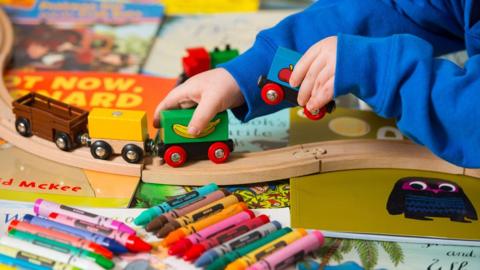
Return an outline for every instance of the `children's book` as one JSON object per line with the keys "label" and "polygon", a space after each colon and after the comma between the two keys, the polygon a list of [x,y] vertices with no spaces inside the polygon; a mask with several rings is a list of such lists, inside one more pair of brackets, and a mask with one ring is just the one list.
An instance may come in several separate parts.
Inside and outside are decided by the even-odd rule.
{"label": "children's book", "polygon": [[32,0],[19,3],[15,1],[5,5],[5,9],[13,23],[15,35],[15,40],[13,56],[9,68],[19,70],[65,70],[102,71],[128,73],[137,73],[147,56],[153,40],[161,22],[164,10],[160,3],[133,3],[125,1],[73,0]]}
{"label": "children's book", "polygon": [[312,256],[308,257],[296,265],[296,270],[374,270],[444,270],[448,269],[455,270],[480,269],[480,247],[476,246],[459,246],[432,244],[378,241],[327,237],[323,246],[314,252]]}
{"label": "children's book", "polygon": [[11,200],[31,202],[40,197],[50,200],[59,201],[66,204],[80,206],[103,207],[127,207],[130,203],[133,195],[138,185],[139,181],[138,177],[108,174],[76,168],[50,161],[23,151],[3,141],[0,146],[0,187],[0,200]]}
{"label": "children's book", "polygon": [[337,140],[363,139],[401,140],[406,139],[397,128],[394,120],[381,118],[371,111],[365,111],[353,109],[337,107],[333,113],[327,115],[319,121],[312,121],[305,116],[301,107],[297,107],[290,110],[290,130],[289,145],[318,142],[318,141]]}
{"label": "children's book", "polygon": [[460,241],[480,243],[480,223],[478,216],[480,209],[480,183],[478,179],[465,176],[423,171],[392,169],[364,169],[332,172],[295,178],[290,180],[292,226],[336,232],[366,235],[366,240],[374,236],[381,241],[399,237],[418,242],[442,243]]}

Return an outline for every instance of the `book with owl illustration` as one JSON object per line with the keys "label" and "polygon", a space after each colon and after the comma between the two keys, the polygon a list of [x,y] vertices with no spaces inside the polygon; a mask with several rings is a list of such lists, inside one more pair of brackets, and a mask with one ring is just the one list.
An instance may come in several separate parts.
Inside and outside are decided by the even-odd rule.
{"label": "book with owl illustration", "polygon": [[362,169],[327,173],[296,178],[291,179],[291,196],[292,226],[346,233],[379,235],[387,238],[391,236],[417,238],[423,242],[427,238],[436,243],[435,239],[445,241],[474,241],[480,244],[480,223],[478,216],[480,209],[480,179],[465,176],[423,171],[392,169]]}

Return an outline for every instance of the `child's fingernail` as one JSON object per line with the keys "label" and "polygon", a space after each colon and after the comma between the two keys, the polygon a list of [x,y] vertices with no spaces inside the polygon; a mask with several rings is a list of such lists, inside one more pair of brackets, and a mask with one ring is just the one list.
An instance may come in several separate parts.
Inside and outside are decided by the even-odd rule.
{"label": "child's fingernail", "polygon": [[198,129],[194,127],[190,127],[189,126],[188,131],[191,135],[198,135]]}

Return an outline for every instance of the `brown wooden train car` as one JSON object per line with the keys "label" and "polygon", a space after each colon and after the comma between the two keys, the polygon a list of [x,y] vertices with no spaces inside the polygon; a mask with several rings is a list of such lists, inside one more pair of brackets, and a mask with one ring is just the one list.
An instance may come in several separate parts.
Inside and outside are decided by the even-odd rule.
{"label": "brown wooden train car", "polygon": [[68,151],[74,148],[81,143],[82,136],[87,133],[88,112],[83,110],[66,104],[33,92],[18,99],[13,102],[13,111],[16,117],[15,125],[17,132],[26,137],[35,135],[45,139],[53,141],[61,150]]}

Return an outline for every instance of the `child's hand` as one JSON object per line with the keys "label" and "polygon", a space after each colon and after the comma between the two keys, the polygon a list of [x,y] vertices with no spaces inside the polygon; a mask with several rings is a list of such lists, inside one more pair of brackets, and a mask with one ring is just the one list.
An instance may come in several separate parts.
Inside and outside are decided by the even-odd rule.
{"label": "child's hand", "polygon": [[306,106],[307,110],[312,111],[320,109],[333,99],[334,89],[334,81],[336,64],[337,36],[333,36],[324,39],[318,42],[308,49],[307,51],[296,64],[289,82],[294,88],[301,84],[297,101],[300,106]]}
{"label": "child's hand", "polygon": [[244,98],[234,78],[224,68],[218,68],[201,73],[189,79],[184,83],[173,89],[157,107],[155,111],[154,120],[154,126],[159,128],[159,113],[163,110],[183,108],[189,108],[198,105],[189,124],[188,132],[193,135],[198,135],[208,124],[211,119],[218,113],[230,108],[238,107],[244,103]]}

